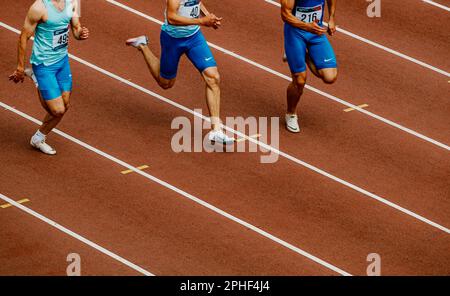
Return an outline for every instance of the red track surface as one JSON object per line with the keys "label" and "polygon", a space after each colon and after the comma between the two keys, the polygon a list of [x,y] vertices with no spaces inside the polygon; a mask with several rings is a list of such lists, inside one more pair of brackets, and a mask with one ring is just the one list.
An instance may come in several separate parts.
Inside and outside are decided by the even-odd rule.
{"label": "red track surface", "polygon": [[[381,254],[383,275],[450,274],[449,234],[284,158],[273,164],[259,164],[259,153],[174,153],[170,146],[171,136],[170,123],[174,117],[190,115],[73,60],[74,89],[72,108],[58,129],[134,166],[149,164],[147,172],[352,274],[365,274],[368,253]],[[1,143],[0,193],[17,200],[27,198],[32,200],[24,205],[157,275],[182,274],[329,275],[335,272],[168,189],[137,174],[121,175],[123,167],[57,135],[52,135],[50,141],[58,150],[58,156],[50,158],[32,151],[27,142],[37,125],[9,111],[0,110]],[[296,135],[280,130],[280,150],[446,227],[450,227],[450,159],[448,151],[359,112],[342,112],[346,107],[307,90],[301,103],[302,134]],[[449,78],[339,33],[331,39],[340,63],[339,82],[329,87],[310,76],[311,85],[354,104],[369,104],[368,110],[448,145],[450,141]],[[195,69],[184,58],[176,88],[165,92],[157,88],[138,53],[124,46],[125,38],[145,33],[150,37],[152,49],[159,52],[159,25],[102,0],[83,2],[82,20],[92,33],[88,42],[71,42],[71,53],[87,61],[190,108],[206,108],[203,97],[203,85]],[[15,208],[0,209],[0,221],[4,229],[0,234],[0,274],[65,274],[67,253],[81,254],[83,274],[138,274],[130,268]],[[339,24],[345,29],[446,71],[450,70],[448,31],[434,29],[450,25],[449,13],[417,1],[383,2],[382,19],[370,19],[365,16],[366,1],[340,0],[338,12]],[[230,1],[207,0],[210,10],[225,17],[224,27],[218,31],[203,30],[209,41],[282,73],[288,75],[287,65],[282,63],[282,28],[278,8],[262,0]],[[222,116],[282,116],[285,108],[285,88],[288,81],[215,50],[223,81]],[[0,81],[0,101],[38,119],[44,116],[30,81],[16,87],[4,79]],[[0,70],[4,78],[14,70],[17,34],[0,27]],[[29,1],[13,1],[0,12],[0,21],[20,30]],[[127,5],[161,20],[165,1],[122,1]]]}

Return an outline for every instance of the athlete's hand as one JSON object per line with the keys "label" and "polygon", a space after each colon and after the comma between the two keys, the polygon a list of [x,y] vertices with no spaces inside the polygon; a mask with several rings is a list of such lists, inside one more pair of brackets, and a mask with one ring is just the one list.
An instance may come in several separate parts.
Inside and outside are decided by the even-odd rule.
{"label": "athlete's hand", "polygon": [[336,25],[335,20],[334,18],[330,18],[328,24],[328,34],[331,36],[333,36],[336,31]]}
{"label": "athlete's hand", "polygon": [[315,34],[320,35],[325,34],[327,31],[327,29],[323,27],[318,24],[318,20],[315,21],[307,24],[307,31],[308,31]]}
{"label": "athlete's hand", "polygon": [[89,32],[88,28],[84,27],[82,27],[79,34],[79,40],[85,40],[89,38]]}
{"label": "athlete's hand", "polygon": [[202,18],[202,25],[208,27],[214,27],[212,28],[217,29],[221,26],[221,22],[223,18],[220,18],[211,13],[211,14],[208,15]]}
{"label": "athlete's hand", "polygon": [[11,81],[11,80],[15,83],[21,82],[23,83],[25,78],[25,74],[23,69],[17,68],[12,75],[9,76],[9,80]]}

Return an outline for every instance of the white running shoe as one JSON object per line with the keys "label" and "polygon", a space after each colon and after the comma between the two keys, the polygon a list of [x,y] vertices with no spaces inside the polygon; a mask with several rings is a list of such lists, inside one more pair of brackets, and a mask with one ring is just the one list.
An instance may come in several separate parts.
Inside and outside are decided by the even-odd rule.
{"label": "white running shoe", "polygon": [[129,39],[126,41],[126,45],[136,47],[134,48],[139,48],[140,45],[147,45],[148,43],[148,37],[143,35],[144,36],[141,36]]}
{"label": "white running shoe", "polygon": [[31,146],[36,149],[39,150],[45,154],[50,155],[54,155],[56,154],[56,150],[54,149],[46,143],[46,139],[45,138],[41,140],[37,139],[34,137],[32,137],[30,143]]}
{"label": "white running shoe", "polygon": [[222,130],[219,130],[215,131],[210,131],[208,137],[209,140],[213,143],[219,143],[223,145],[232,145],[235,141],[235,139],[227,136]]}
{"label": "white running shoe", "polygon": [[32,69],[33,68],[26,68],[24,71],[25,75],[30,78],[31,78],[37,88],[39,86],[38,83],[38,82]]}
{"label": "white running shoe", "polygon": [[300,129],[298,121],[298,116],[294,114],[286,114],[285,118],[286,122],[286,127],[288,131],[295,133],[299,133],[300,131]]}

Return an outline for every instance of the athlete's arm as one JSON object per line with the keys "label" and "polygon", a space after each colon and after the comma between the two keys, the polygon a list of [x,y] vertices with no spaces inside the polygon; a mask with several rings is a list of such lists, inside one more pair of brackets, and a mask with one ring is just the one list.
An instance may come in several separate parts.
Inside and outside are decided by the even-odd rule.
{"label": "athlete's arm", "polygon": [[337,0],[327,0],[327,3],[329,15],[328,28],[328,33],[333,36],[336,31],[335,14],[336,8],[336,4]]}
{"label": "athlete's arm", "polygon": [[[208,10],[204,4],[203,0],[200,4],[201,6],[201,10],[204,16],[210,16],[211,14]],[[214,24],[213,28],[215,29],[217,29],[221,26],[221,22],[222,18],[219,19],[221,20],[216,20],[218,21]]]}
{"label": "athlete's arm", "polygon": [[30,8],[28,12],[25,20],[24,25],[19,38],[18,46],[18,50],[17,67],[14,73],[9,76],[9,80],[12,80],[16,83],[23,82],[25,77],[24,73],[26,52],[28,40],[31,38],[35,31],[36,27],[41,20],[45,13],[45,8],[40,1],[36,1]]}
{"label": "athlete's arm", "polygon": [[201,5],[201,10],[204,16],[206,16],[210,14],[209,12],[204,4],[203,0],[200,5]]}
{"label": "athlete's arm", "polygon": [[290,25],[306,31],[320,35],[326,33],[328,29],[322,28],[324,27],[319,26],[317,22],[308,23],[301,21],[291,13],[294,8],[295,4],[295,0],[281,0],[281,14],[282,20],[286,23],[290,24]]}
{"label": "athlete's arm", "polygon": [[218,21],[219,23],[222,18],[215,17],[215,15],[210,13],[201,18],[189,18],[178,15],[178,10],[180,6],[180,0],[167,0],[167,19],[169,24],[177,26],[198,25],[210,27],[214,27]]}
{"label": "athlete's arm", "polygon": [[79,2],[78,0],[74,0],[72,1],[73,9],[73,16],[71,20],[72,33],[75,39],[80,40],[85,40],[89,38],[89,31],[86,27],[82,27],[81,25],[79,11]]}

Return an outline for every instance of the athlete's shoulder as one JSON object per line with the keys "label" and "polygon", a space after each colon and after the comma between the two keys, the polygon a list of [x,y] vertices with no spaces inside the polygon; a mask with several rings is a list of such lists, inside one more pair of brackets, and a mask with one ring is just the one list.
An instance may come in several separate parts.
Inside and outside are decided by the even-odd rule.
{"label": "athlete's shoulder", "polygon": [[46,14],[47,10],[47,9],[44,3],[43,4],[43,0],[36,0],[30,7],[29,11],[28,12],[28,18],[38,21],[39,20]]}

